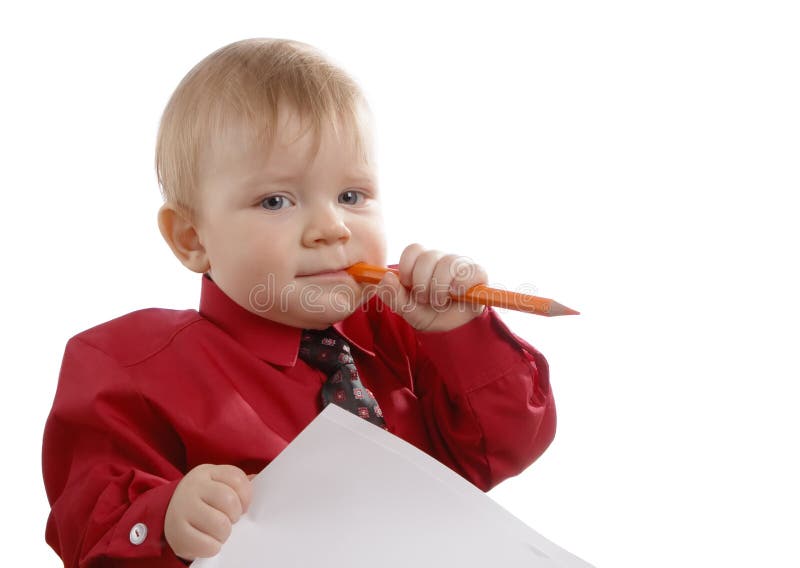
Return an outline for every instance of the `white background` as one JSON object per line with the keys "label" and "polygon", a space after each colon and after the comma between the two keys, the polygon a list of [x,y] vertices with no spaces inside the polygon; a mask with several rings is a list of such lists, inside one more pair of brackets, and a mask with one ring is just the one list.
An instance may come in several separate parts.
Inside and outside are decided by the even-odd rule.
{"label": "white background", "polygon": [[158,119],[173,88],[190,67],[219,46],[250,36],[288,37],[314,44],[353,75],[368,95],[377,121],[381,170],[392,261],[410,241],[470,256],[487,267],[492,283],[512,289],[527,288],[580,310],[582,316],[553,319],[504,312],[507,323],[548,355],[559,412],[559,429],[553,446],[530,469],[490,494],[541,533],[598,567],[723,566],[797,566],[799,397],[797,268],[800,125],[800,20],[792,2],[637,1],[507,3],[239,2],[136,3],[30,3],[4,8],[0,17],[2,245],[2,438],[3,554],[24,555],[26,566],[60,566],[42,538],[48,509],[40,474],[41,433],[56,385],[63,347],[70,336],[95,324],[143,307],[195,308],[200,281],[175,260],[158,233],[154,217],[160,201],[152,165]]}

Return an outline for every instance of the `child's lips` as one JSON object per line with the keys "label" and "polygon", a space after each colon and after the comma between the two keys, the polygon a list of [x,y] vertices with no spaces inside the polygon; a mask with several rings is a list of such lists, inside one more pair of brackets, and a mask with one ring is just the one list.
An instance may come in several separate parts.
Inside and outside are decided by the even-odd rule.
{"label": "child's lips", "polygon": [[345,270],[341,269],[337,270],[323,271],[314,273],[302,274],[297,276],[303,278],[328,279],[334,279],[349,278],[350,276]]}

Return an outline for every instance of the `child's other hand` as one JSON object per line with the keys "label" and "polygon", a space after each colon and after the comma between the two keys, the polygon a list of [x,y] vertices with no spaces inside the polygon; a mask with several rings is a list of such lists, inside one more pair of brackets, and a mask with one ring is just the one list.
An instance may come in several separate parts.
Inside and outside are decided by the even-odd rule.
{"label": "child's other hand", "polygon": [[186,474],[177,486],[166,511],[164,532],[167,542],[178,557],[190,561],[200,557],[210,557],[216,555],[231,533],[232,526],[248,508],[251,498],[251,483],[247,475],[240,469],[231,465],[218,465],[204,464],[194,468]]}
{"label": "child's other hand", "polygon": [[433,250],[427,250],[421,245],[415,243],[405,248],[399,261],[399,279],[391,272],[386,274],[378,286],[377,292],[382,302],[405,319],[410,325],[421,331],[446,331],[464,324],[481,314],[486,307],[465,302],[452,301],[448,292],[452,289],[460,294],[476,284],[487,284],[487,273],[482,267],[465,257]]}

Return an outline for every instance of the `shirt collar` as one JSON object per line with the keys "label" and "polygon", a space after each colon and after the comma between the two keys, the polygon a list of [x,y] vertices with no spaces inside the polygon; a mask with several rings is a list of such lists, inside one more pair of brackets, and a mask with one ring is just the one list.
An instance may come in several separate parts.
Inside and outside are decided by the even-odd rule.
{"label": "shirt collar", "polygon": [[[202,279],[199,313],[204,317],[230,335],[258,358],[280,366],[294,366],[297,359],[301,334],[301,329],[270,320],[249,311],[239,305],[224,293],[209,276],[204,275]],[[370,356],[375,356],[372,332],[363,305],[347,318],[332,325],[353,346]]]}

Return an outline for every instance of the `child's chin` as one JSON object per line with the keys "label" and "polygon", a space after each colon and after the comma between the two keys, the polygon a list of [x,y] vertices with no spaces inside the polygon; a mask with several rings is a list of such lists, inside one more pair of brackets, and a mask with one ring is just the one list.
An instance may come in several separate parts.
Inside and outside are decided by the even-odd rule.
{"label": "child's chin", "polygon": [[308,309],[301,309],[300,313],[298,314],[299,318],[307,322],[306,327],[315,327],[322,328],[345,319],[354,313],[358,307],[352,300],[344,301],[345,300],[321,303]]}
{"label": "child's chin", "polygon": [[320,324],[321,326],[328,325],[344,320],[355,312],[358,306],[347,305],[349,306],[338,306],[335,308],[330,308],[318,313],[311,313],[307,314],[307,319],[312,322]]}

